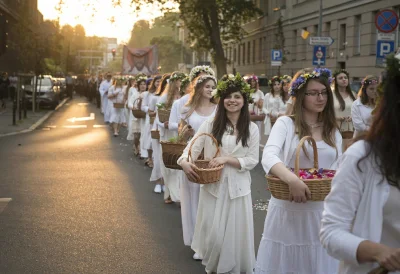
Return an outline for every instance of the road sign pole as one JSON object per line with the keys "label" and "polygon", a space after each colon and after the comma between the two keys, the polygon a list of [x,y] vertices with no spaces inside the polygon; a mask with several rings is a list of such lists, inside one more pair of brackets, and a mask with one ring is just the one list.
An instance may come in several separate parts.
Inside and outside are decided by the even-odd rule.
{"label": "road sign pole", "polygon": [[[321,37],[322,33],[322,27],[323,11],[323,2],[324,1],[320,0],[319,17],[318,33],[318,37]],[[318,69],[320,66],[320,64],[318,64]]]}

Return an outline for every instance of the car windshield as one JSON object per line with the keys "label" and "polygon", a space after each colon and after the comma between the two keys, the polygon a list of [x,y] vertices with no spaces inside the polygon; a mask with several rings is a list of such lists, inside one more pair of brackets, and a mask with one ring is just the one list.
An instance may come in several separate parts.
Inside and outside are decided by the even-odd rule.
{"label": "car windshield", "polygon": [[52,84],[50,79],[48,78],[39,78],[38,81],[38,86],[51,86]]}

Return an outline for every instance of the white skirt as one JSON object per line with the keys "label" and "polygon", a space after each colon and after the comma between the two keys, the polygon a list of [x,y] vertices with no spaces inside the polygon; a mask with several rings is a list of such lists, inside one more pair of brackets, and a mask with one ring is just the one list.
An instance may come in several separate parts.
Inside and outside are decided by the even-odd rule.
{"label": "white skirt", "polygon": [[150,139],[150,135],[149,137],[146,131],[146,118],[142,118],[144,119],[140,119],[140,134],[141,132],[140,140],[140,153],[141,157],[146,158],[148,157],[148,152],[145,146],[145,145]]}
{"label": "white skirt", "polygon": [[159,140],[153,139],[151,139],[152,143],[153,153],[153,167],[150,179],[151,183],[152,182],[159,180],[162,178],[160,163],[161,161],[160,154],[161,146],[159,142]]}
{"label": "white skirt", "polygon": [[130,116],[128,127],[128,133],[127,140],[134,140],[134,134],[136,133],[140,133],[140,120],[135,118],[131,113]]}
{"label": "white skirt", "polygon": [[117,123],[119,124],[126,123],[125,114],[125,109],[123,108],[114,108],[114,106],[111,110],[110,118],[109,122],[112,123]]}
{"label": "white skirt", "polygon": [[202,262],[207,273],[214,272],[218,274],[222,273],[237,274],[242,273],[253,274],[253,268],[255,264],[254,235],[252,204],[251,194],[233,199],[229,198],[229,191],[227,177],[222,182],[219,191],[219,197],[217,198],[200,187],[200,194],[196,225],[192,246],[193,250],[198,253],[203,260]]}
{"label": "white skirt", "polygon": [[319,235],[320,227],[324,206],[324,202],[308,202],[304,204],[291,202],[277,199],[272,197],[268,206],[268,212],[265,220],[264,229],[257,256],[257,260],[255,273],[258,274],[329,274],[338,273],[339,261],[329,256],[320,243]]}
{"label": "white skirt", "polygon": [[193,238],[198,208],[200,188],[200,185],[189,181],[186,175],[182,171],[182,180],[180,188],[181,209],[181,213],[183,236],[184,244],[187,246],[191,246]]}
{"label": "white skirt", "polygon": [[114,108],[113,106],[113,102],[110,100],[108,100],[106,108],[104,115],[104,121],[106,122],[110,122],[111,117],[111,113]]}

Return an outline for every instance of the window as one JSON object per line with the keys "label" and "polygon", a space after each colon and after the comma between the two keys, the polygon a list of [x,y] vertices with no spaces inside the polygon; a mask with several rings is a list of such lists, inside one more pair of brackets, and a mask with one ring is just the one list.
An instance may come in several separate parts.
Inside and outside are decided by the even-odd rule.
{"label": "window", "polygon": [[252,63],[255,64],[256,60],[256,40],[253,40],[252,56]]}
{"label": "window", "polygon": [[234,63],[237,61],[237,57],[236,54],[237,56],[237,51],[235,47],[233,50],[233,61]]}
{"label": "window", "polygon": [[[300,52],[300,60],[306,60],[307,58],[307,39],[305,39],[301,38],[301,46],[299,54]],[[308,31],[307,28],[303,28],[304,31]]]}
{"label": "window", "polygon": [[258,56],[258,60],[260,63],[263,59],[263,55],[262,57],[263,51],[263,39],[261,38],[259,38],[259,43]]}
{"label": "window", "polygon": [[242,46],[238,45],[238,65],[242,64],[241,63],[241,47]]}
{"label": "window", "polygon": [[251,44],[250,40],[247,44],[247,64],[250,64],[251,48]]}
{"label": "window", "polygon": [[262,57],[263,55],[262,60],[263,61],[267,60],[266,59],[266,52],[267,38],[265,37],[263,37],[263,48],[262,50],[263,52]]}
{"label": "window", "polygon": [[344,50],[345,49],[347,44],[346,39],[346,24],[340,24],[339,33],[339,48],[340,50]]}
{"label": "window", "polygon": [[292,60],[296,60],[297,48],[297,30],[293,30],[292,44],[292,48],[291,52]]}
{"label": "window", "polygon": [[354,28],[355,33],[354,34],[354,54],[359,55],[361,52],[361,15],[359,15],[355,17]]}
{"label": "window", "polygon": [[243,43],[242,46],[242,62],[244,66],[246,62],[246,43]]}

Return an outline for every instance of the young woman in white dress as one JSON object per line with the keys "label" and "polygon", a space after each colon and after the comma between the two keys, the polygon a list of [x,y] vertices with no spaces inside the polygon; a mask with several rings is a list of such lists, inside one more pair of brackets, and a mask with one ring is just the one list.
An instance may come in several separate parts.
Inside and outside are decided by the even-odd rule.
{"label": "young woman in white dress", "polygon": [[150,103],[155,95],[154,95],[159,85],[161,80],[161,76],[155,76],[151,81],[149,85],[148,86],[148,91],[146,95],[144,97],[141,106],[142,112],[143,110],[146,114],[145,130],[147,138],[144,141],[144,148],[147,149],[148,155],[148,157],[144,164],[151,168],[155,167],[154,166],[153,161],[153,154],[151,134],[152,125],[150,117],[155,117],[156,113],[154,110],[150,110],[149,107],[150,107]]}
{"label": "young woman in white dress", "polygon": [[[140,124],[140,133],[139,146],[140,150],[139,155],[140,155],[140,159],[147,159],[148,157],[148,153],[147,149],[148,145],[148,142],[150,142],[150,132],[147,132],[146,117],[144,118],[140,118],[138,119]],[[143,75],[137,75],[136,80],[138,88],[139,97],[135,99],[139,99],[134,103],[134,108],[142,110],[141,107],[143,103],[144,99],[147,95],[148,93],[146,80],[147,82],[147,76]]]}
{"label": "young woman in white dress", "polygon": [[[152,145],[154,163],[150,178],[150,182],[155,183],[154,193],[161,193],[163,190],[164,184],[162,175],[161,170],[161,150],[160,143],[158,139],[151,139]],[[150,99],[149,106],[149,112],[151,116],[156,115],[155,121],[152,125],[152,130],[159,130],[158,124],[157,109],[157,103],[158,103],[162,93],[166,87],[168,83],[170,76],[169,72],[161,77],[160,83],[155,92],[153,97]]]}
{"label": "young woman in white dress", "polygon": [[282,81],[280,77],[274,76],[269,83],[271,88],[270,92],[265,95],[263,105],[263,111],[266,116],[264,123],[264,133],[266,136],[270,136],[271,129],[274,123],[279,116],[279,111],[284,105],[282,98],[283,98]]}
{"label": "young woman in white dress", "polygon": [[[261,115],[263,112],[263,108],[264,94],[259,88],[259,81],[257,76],[255,75],[245,76],[244,78],[248,84],[250,84],[251,88],[255,90],[255,91],[252,95],[253,102],[249,104],[249,110],[252,116],[253,115]],[[261,140],[262,121],[257,121],[255,122],[259,129],[260,135]]]}
{"label": "young woman in white dress", "polygon": [[[189,100],[182,111],[182,124],[192,129],[186,131],[187,135],[185,137],[189,136],[192,137],[198,130],[203,123],[205,121],[215,116],[216,106],[217,106],[215,100],[212,95],[212,91],[216,88],[216,81],[215,77],[208,75],[198,77],[194,81],[194,85],[191,90]],[[180,188],[181,205],[182,225],[184,245],[191,246],[196,222],[200,188],[200,185],[189,181],[186,175],[182,171],[181,175],[183,176]],[[193,259],[198,260],[200,259],[199,255],[195,252]]]}
{"label": "young woman in white dress", "polygon": [[289,104],[293,104],[293,102],[289,93],[290,82],[292,81],[292,77],[288,75],[284,75],[281,79],[282,79],[282,88],[283,92],[282,99],[284,104],[283,104],[279,110],[279,117],[282,116],[286,115],[286,112]]}
{"label": "young woman in white dress", "polygon": [[[212,134],[217,140],[221,155],[213,158],[217,148],[209,136],[201,136],[197,139],[192,148],[192,158],[196,159],[204,148],[204,159],[211,159],[209,167],[215,167],[224,164],[221,177],[219,182],[200,186],[200,192],[198,210],[194,235],[191,247],[200,257],[207,273],[228,273],[237,274],[241,273],[252,274],[255,262],[253,214],[251,192],[251,179],[250,172],[259,162],[259,133],[257,125],[251,122],[248,106],[253,91],[238,73],[237,75],[224,76],[218,84],[217,90],[213,93],[216,98],[220,98],[215,116],[202,124],[192,140],[202,133]],[[188,159],[189,143],[178,162],[182,167],[189,181],[195,181],[198,176],[193,168],[192,159]]]}
{"label": "young woman in white dress", "polygon": [[[335,169],[337,160],[341,154],[342,148],[342,138],[338,129],[335,117],[332,91],[330,90],[331,72],[327,69],[317,69],[309,74],[301,74],[291,82],[291,95],[296,97],[293,117],[284,116],[279,118],[273,128],[263,152],[262,163],[265,172],[276,176],[289,186],[291,201],[282,200],[271,197],[268,208],[268,213],[265,220],[264,229],[257,256],[255,274],[309,274],[313,273],[336,274],[338,269],[338,261],[328,255],[320,243],[319,238],[319,231],[324,205],[322,201],[308,201],[311,194],[306,184],[287,168],[294,168],[295,152],[301,138],[308,136],[313,137],[317,144],[319,168]],[[300,168],[308,168],[313,167],[312,148],[310,144],[306,143],[300,153]]]}
{"label": "young woman in white dress", "polygon": [[351,114],[354,128],[354,137],[360,136],[368,131],[372,122],[372,111],[375,106],[375,100],[377,96],[378,78],[372,75],[368,75],[363,79],[361,87],[358,94],[358,99],[353,102],[351,110]]}
{"label": "young woman in white dress", "polygon": [[128,137],[128,141],[133,134],[133,145],[134,155],[136,156],[140,156],[140,148],[141,126],[141,119],[139,119],[133,116],[132,111],[135,107],[136,110],[138,106],[138,99],[140,99],[141,93],[142,92],[144,91],[146,87],[145,82],[143,86],[142,84],[141,91],[135,80],[135,86],[137,86],[137,88],[133,87],[130,89],[131,94],[128,101],[128,107],[131,111],[132,116],[131,117],[130,132],[129,130]]}
{"label": "young woman in white dress", "polygon": [[[335,113],[338,125],[342,131],[353,131],[353,127],[351,115],[351,109],[353,103],[356,99],[350,87],[349,80],[349,72],[343,69],[337,71],[333,74],[334,80],[334,89],[333,93],[334,97],[334,101]],[[351,141],[351,139],[343,139],[343,152],[347,148]]]}
{"label": "young woman in white dress", "polygon": [[120,78],[115,79],[115,84],[110,87],[108,93],[108,98],[112,103],[113,108],[111,110],[110,118],[110,122],[112,125],[114,131],[114,135],[115,137],[119,135],[119,131],[122,124],[126,122],[125,117],[125,108],[117,108],[113,105],[116,104],[120,104],[125,105],[125,98],[126,88],[127,87],[123,88],[124,79]]}
{"label": "young woman in white dress", "polygon": [[[183,171],[166,168],[162,160],[162,147],[160,151],[161,167],[161,172],[163,176],[165,188],[164,195],[164,200],[166,204],[170,204],[174,202],[180,202],[180,183],[183,177],[179,174]],[[183,73],[179,72],[173,72],[169,80],[169,83],[160,98],[159,103],[165,104],[165,109],[171,109],[173,102],[181,97],[180,92],[180,88],[181,80],[187,76]],[[169,120],[161,124],[157,118],[157,120],[160,132],[160,141],[167,141],[178,136],[178,129],[169,129]]]}
{"label": "young woman in white dress", "polygon": [[[332,182],[332,190],[325,200],[325,208],[322,221],[321,232],[321,242],[330,254],[341,261],[339,273],[344,274],[362,274],[369,273],[379,264],[392,273],[400,273],[400,221],[399,217],[400,205],[400,141],[400,124],[398,118],[400,114],[400,53],[397,59],[392,55],[387,58],[387,78],[383,80],[384,85],[383,94],[379,94],[379,102],[376,108],[371,128],[365,138],[349,147],[341,159],[337,173]],[[382,271],[373,273],[388,273]]]}

